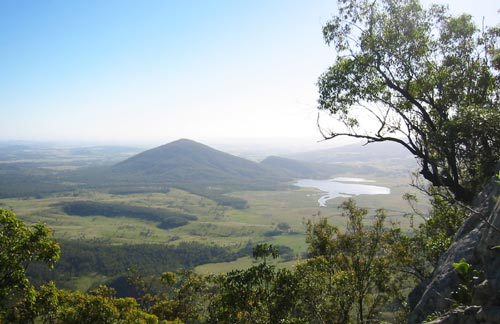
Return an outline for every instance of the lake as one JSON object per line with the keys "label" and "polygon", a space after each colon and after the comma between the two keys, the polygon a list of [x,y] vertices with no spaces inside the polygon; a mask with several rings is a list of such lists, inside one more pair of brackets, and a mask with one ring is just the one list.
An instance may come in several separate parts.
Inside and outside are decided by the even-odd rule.
{"label": "lake", "polygon": [[331,199],[338,197],[350,197],[363,194],[369,195],[390,194],[390,189],[386,187],[364,184],[362,183],[373,183],[373,180],[367,180],[359,178],[336,178],[325,180],[303,179],[294,184],[300,187],[306,187],[318,189],[328,194],[321,197],[318,202],[321,207],[326,207],[326,202]]}

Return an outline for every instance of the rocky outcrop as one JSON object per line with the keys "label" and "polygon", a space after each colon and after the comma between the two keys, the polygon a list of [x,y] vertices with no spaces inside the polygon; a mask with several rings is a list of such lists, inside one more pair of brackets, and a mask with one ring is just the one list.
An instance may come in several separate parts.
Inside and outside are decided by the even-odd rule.
{"label": "rocky outcrop", "polygon": [[468,307],[458,308],[451,311],[447,314],[433,321],[425,323],[428,324],[493,324],[500,323],[499,313],[500,309],[494,306],[472,306]]}
{"label": "rocky outcrop", "polygon": [[[410,305],[413,309],[409,319],[410,324],[422,323],[429,315],[439,313],[447,313],[443,317],[430,323],[438,324],[500,323],[500,247],[500,198],[500,185],[495,177],[476,198],[474,205],[474,210],[457,233],[452,244],[449,249],[443,256],[430,281],[416,288],[414,292],[410,297]],[[483,272],[485,280],[477,283],[473,295],[472,306],[453,309],[456,302],[451,298],[451,293],[458,287],[459,279],[452,264],[458,262],[463,258],[476,269]]]}

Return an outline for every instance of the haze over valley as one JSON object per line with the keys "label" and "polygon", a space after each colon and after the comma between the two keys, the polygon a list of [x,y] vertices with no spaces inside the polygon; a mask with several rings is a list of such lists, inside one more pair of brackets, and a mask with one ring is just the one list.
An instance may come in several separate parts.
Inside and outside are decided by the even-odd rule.
{"label": "haze over valley", "polygon": [[[209,247],[223,247],[230,254],[219,258],[199,260],[200,272],[221,271],[242,265],[248,260],[244,251],[247,246],[260,242],[269,242],[283,247],[284,255],[283,262],[300,259],[305,251],[304,236],[304,221],[320,213],[338,224],[344,223],[336,206],[343,200],[339,197],[327,202],[328,209],[319,206],[318,201],[325,193],[310,186],[301,188],[294,185],[300,179],[328,180],[336,177],[365,178],[374,182],[366,184],[387,187],[390,194],[384,193],[384,205],[398,221],[407,222],[402,216],[410,209],[400,197],[411,188],[407,186],[412,158],[403,152],[389,149],[370,153],[372,163],[359,161],[359,153],[367,148],[358,144],[318,151],[296,153],[287,157],[270,156],[258,161],[236,156],[188,139],[181,139],[150,149],[121,146],[99,146],[81,147],[28,144],[23,145],[4,143],[0,146],[0,203],[2,207],[14,210],[26,223],[43,222],[52,228],[55,236],[70,253],[80,253],[72,247],[77,242],[105,242],[122,245],[159,244],[175,247],[181,244],[202,244]],[[75,280],[63,279],[62,274],[75,266],[63,255],[59,267],[65,271],[51,273],[68,287],[80,287],[80,279],[89,276],[93,271],[80,271]],[[378,195],[356,196],[362,206],[372,209],[383,207]],[[90,282],[107,282],[107,270],[101,269]],[[126,270],[124,266],[116,272],[121,273]],[[217,262],[230,262],[223,266]],[[133,258],[126,262],[138,262]]]}

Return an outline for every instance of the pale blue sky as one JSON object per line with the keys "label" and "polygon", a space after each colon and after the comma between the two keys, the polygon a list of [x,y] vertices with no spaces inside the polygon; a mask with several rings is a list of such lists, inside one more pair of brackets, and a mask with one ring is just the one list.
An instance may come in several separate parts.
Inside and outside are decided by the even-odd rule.
{"label": "pale blue sky", "polygon": [[[334,52],[323,43],[321,28],[335,10],[335,1],[317,0],[192,1],[80,0],[0,0],[0,98],[0,140],[76,140],[106,142],[140,142],[161,143],[183,137],[197,140],[269,138],[280,139],[308,138],[312,140],[320,138],[315,125],[317,92],[315,84],[318,77],[334,59]],[[493,1],[453,1],[450,9],[485,16],[491,26],[499,21]]]}

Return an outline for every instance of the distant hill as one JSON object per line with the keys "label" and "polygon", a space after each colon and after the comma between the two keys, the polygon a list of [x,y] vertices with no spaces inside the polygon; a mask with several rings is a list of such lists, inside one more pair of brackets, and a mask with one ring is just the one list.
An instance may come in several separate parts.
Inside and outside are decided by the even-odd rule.
{"label": "distant hill", "polygon": [[261,164],[272,170],[277,174],[287,177],[296,179],[301,178],[327,178],[335,173],[335,167],[331,165],[313,163],[295,160],[276,156],[270,156],[263,160]]}
{"label": "distant hill", "polygon": [[174,184],[179,187],[187,186],[191,188],[198,187],[211,187],[252,188],[274,185],[280,181],[286,180],[286,176],[276,174],[271,170],[255,162],[238,157],[222,152],[200,143],[191,140],[181,139],[141,153],[112,166],[112,175],[136,181],[146,181],[156,183],[160,182]]}
{"label": "distant hill", "polygon": [[378,143],[372,143],[365,145],[362,143],[358,143],[321,150],[318,150],[287,155],[287,158],[310,162],[321,163],[357,162],[368,162],[394,160],[406,160],[413,159],[412,155],[403,147],[397,143],[385,142]]}
{"label": "distant hill", "polygon": [[368,164],[358,163],[318,163],[298,160],[280,157],[271,156],[262,161],[261,164],[267,167],[277,174],[287,177],[295,179],[311,178],[314,179],[325,179],[347,174],[360,175],[374,175],[383,172],[379,169]]}
{"label": "distant hill", "polygon": [[368,173],[375,173],[381,175],[392,175],[402,173],[407,174],[408,171],[417,166],[415,159],[405,148],[398,144],[389,142],[383,142],[379,143],[371,143],[365,146],[361,143],[351,144],[324,150],[320,150],[300,153],[286,156],[287,158],[310,163],[327,164],[339,166],[339,172]]}

